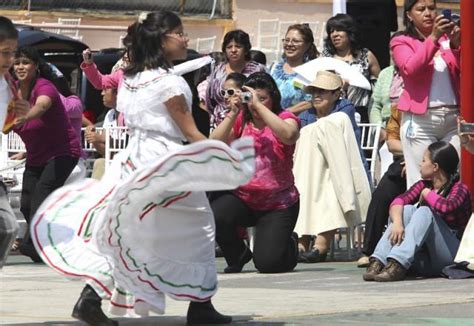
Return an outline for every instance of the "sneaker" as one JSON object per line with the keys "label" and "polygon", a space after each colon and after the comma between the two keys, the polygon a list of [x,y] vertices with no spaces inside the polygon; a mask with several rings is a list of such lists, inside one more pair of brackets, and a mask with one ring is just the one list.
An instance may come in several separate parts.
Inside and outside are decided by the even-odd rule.
{"label": "sneaker", "polygon": [[395,259],[389,258],[387,264],[380,273],[375,276],[374,277],[374,281],[379,282],[387,282],[400,281],[405,279],[406,277],[407,269],[403,266],[397,261]]}
{"label": "sneaker", "polygon": [[374,281],[375,276],[376,276],[383,270],[384,266],[384,265],[381,261],[374,257],[369,258],[369,264],[367,268],[366,273],[363,274],[363,279],[366,281]]}

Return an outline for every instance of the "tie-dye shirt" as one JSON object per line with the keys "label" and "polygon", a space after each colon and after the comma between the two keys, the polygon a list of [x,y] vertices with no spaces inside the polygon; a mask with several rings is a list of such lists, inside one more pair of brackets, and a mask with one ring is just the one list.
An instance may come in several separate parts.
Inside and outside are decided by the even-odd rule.
{"label": "tie-dye shirt", "polygon": [[[295,145],[284,145],[274,132],[267,126],[262,129],[255,128],[252,123],[246,123],[242,130],[243,114],[240,114],[235,123],[233,129],[235,135],[244,136],[249,136],[254,139],[256,172],[251,181],[235,190],[235,194],[251,208],[260,211],[283,209],[290,207],[299,200],[299,194],[294,182],[293,167],[293,154],[295,149]],[[287,111],[283,111],[278,115],[282,120],[292,119],[298,122],[298,126],[300,126],[300,120],[293,114]]]}

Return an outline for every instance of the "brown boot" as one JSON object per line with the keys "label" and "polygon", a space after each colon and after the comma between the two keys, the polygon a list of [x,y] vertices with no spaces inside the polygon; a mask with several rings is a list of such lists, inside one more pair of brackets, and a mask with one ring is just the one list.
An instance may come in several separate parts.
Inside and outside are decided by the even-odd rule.
{"label": "brown boot", "polygon": [[381,261],[374,257],[369,258],[369,265],[367,268],[366,273],[363,274],[363,279],[366,281],[374,281],[375,276],[379,274],[383,269],[384,265]]}
{"label": "brown boot", "polygon": [[394,259],[393,259],[388,258],[388,263],[384,268],[381,273],[380,273],[374,277],[374,281],[379,282],[387,282],[400,281],[405,279],[406,275],[407,269],[402,266],[399,262]]}

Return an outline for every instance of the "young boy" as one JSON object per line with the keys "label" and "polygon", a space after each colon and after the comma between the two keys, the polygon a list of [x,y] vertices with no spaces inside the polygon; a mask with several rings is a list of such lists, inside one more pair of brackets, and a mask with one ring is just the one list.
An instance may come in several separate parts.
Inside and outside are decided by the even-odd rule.
{"label": "young boy", "polygon": [[[12,98],[11,90],[5,78],[6,74],[8,79],[8,71],[13,63],[15,51],[17,47],[18,33],[13,24],[7,17],[0,16],[0,126],[3,127],[7,113],[8,106]],[[0,180],[0,268],[3,267],[12,244],[15,239],[18,232],[19,228],[16,218],[10,206],[7,196],[7,190],[5,185]]]}

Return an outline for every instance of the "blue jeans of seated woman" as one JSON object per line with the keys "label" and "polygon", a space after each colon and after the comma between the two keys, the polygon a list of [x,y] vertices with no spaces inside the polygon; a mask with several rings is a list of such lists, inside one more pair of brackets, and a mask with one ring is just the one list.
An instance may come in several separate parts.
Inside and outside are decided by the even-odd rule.
{"label": "blue jeans of seated woman", "polygon": [[392,246],[389,239],[392,227],[391,223],[378,243],[372,257],[379,259],[382,263],[387,264],[387,258],[395,259],[407,269],[413,267],[415,271],[421,275],[428,276],[438,276],[444,267],[453,263],[460,241],[455,234],[441,218],[433,213],[429,207],[424,206],[417,208],[412,205],[405,205],[403,212],[403,220],[405,232],[404,239],[400,245]]}

